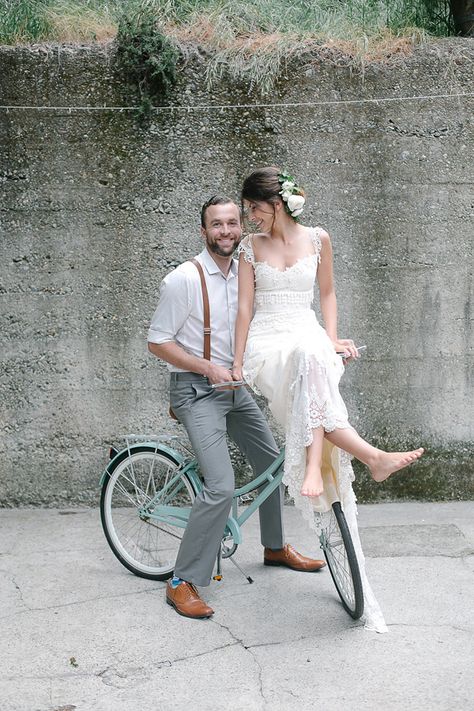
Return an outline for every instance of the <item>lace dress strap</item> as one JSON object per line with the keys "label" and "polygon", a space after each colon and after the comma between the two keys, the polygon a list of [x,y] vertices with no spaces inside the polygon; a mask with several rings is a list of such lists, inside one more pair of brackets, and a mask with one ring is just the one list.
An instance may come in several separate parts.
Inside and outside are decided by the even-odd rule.
{"label": "lace dress strap", "polygon": [[247,235],[240,243],[238,249],[238,255],[243,254],[244,260],[249,263],[255,266],[255,258],[253,250],[253,246],[251,240],[251,236]]}
{"label": "lace dress strap", "polygon": [[318,263],[322,262],[321,261],[321,254],[322,244],[321,235],[325,231],[320,227],[315,227],[311,229],[311,239],[317,258]]}

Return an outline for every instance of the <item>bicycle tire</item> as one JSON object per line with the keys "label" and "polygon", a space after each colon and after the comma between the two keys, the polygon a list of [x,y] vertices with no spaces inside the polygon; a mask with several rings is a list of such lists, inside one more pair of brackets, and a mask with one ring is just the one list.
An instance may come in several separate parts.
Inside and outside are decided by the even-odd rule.
{"label": "bicycle tire", "polygon": [[353,619],[358,619],[362,616],[364,608],[364,600],[362,583],[359,566],[349,529],[340,502],[334,502],[328,525],[321,532],[320,541],[333,581],[344,608]]}
{"label": "bicycle tire", "polygon": [[[179,470],[179,462],[172,455],[153,446],[145,445],[137,445],[125,450],[109,465],[108,472],[102,487],[100,505],[102,527],[111,550],[120,562],[130,571],[140,577],[155,580],[166,580],[172,576],[176,557],[184,530],[167,523],[157,522],[140,514],[143,505],[163,488],[171,475]],[[185,474],[181,474],[166,503],[179,506],[192,506],[196,493],[190,479]]]}

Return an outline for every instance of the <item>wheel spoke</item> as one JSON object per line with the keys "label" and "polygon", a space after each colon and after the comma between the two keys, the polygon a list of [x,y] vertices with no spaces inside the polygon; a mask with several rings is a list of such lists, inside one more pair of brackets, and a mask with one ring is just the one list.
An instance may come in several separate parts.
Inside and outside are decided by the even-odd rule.
{"label": "wheel spoke", "polygon": [[121,481],[117,481],[116,488],[118,490],[123,494],[124,498],[132,504],[132,506],[137,507],[138,503],[125,488]]}
{"label": "wheel spoke", "polygon": [[156,524],[151,521],[148,521],[148,525],[168,535],[181,541],[182,539],[182,535],[178,535],[174,532]]}

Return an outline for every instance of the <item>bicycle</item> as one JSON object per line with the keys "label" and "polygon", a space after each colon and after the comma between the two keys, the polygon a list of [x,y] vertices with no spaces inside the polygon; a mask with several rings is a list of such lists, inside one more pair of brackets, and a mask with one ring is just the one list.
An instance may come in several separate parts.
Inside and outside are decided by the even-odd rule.
{"label": "bicycle", "polygon": [[[178,436],[124,435],[126,445],[121,449],[112,446],[109,453],[110,460],[101,477],[101,520],[106,538],[114,554],[127,569],[138,576],[153,580],[166,580],[172,576],[178,548],[195,498],[202,488],[198,464],[191,449]],[[322,529],[319,540],[338,594],[344,608],[353,619],[361,618],[364,607],[363,589],[359,567],[349,529],[335,487],[331,496],[332,508]],[[251,583],[251,578],[246,576],[232,557],[242,541],[242,528],[246,521],[282,482],[285,452],[283,448],[278,457],[269,468],[246,484],[235,489],[231,511],[223,536],[214,579],[221,580],[221,559],[229,558]],[[250,502],[239,511],[238,502]],[[186,454],[170,445],[176,443]]]}

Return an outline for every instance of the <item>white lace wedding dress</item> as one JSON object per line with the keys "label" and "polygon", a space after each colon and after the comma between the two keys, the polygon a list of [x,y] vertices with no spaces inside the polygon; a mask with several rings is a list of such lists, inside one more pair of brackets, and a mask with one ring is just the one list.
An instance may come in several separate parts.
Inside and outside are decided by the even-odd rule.
{"label": "white lace wedding dress", "polygon": [[245,260],[253,265],[255,276],[255,313],[250,326],[244,359],[243,376],[255,392],[265,397],[276,420],[285,429],[286,445],[284,481],[295,504],[318,534],[333,500],[339,499],[347,520],[358,558],[364,590],[364,619],[366,628],[382,632],[387,631],[383,615],[367,580],[363,555],[358,534],[356,501],[351,483],[354,479],[350,458],[346,453],[324,440],[322,472],[325,492],[319,497],[303,497],[300,493],[305,467],[305,448],[312,442],[312,430],[322,426],[326,432],[350,427],[347,410],[338,389],[338,383],[344,371],[342,360],[336,353],[327,333],[319,323],[311,307],[321,247],[320,228],[313,228],[310,232],[314,253],[300,259],[293,265],[283,270],[255,260],[251,236],[245,237],[238,248]]}

